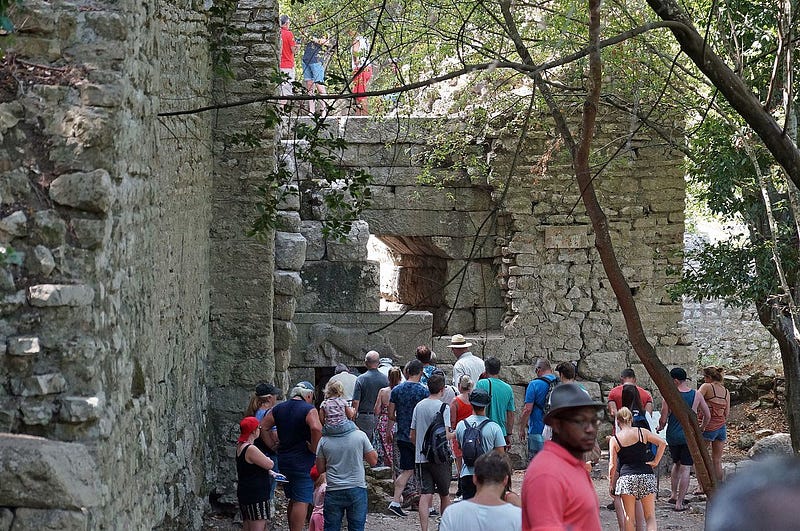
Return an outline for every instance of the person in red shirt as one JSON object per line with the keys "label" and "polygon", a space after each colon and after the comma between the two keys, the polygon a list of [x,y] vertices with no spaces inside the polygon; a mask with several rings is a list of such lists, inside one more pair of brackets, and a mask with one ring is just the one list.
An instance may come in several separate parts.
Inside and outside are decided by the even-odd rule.
{"label": "person in red shirt", "polygon": [[526,471],[522,486],[523,531],[540,531],[560,529],[572,529],[586,531],[600,531],[599,500],[583,460],[583,454],[594,447],[600,420],[597,414],[604,406],[591,398],[577,384],[567,383],[556,386],[551,393],[550,408],[543,421],[553,429],[552,440],[545,441],[543,449],[532,459]]}
{"label": "person in red shirt", "polygon": [[[607,399],[607,406],[611,419],[615,418],[616,412],[623,407],[622,400],[622,389],[625,384],[632,384],[636,385],[636,376],[633,368],[627,368],[622,370],[620,376],[621,384],[613,388],[609,393]],[[641,403],[647,413],[653,414],[653,399],[651,393],[637,385],[637,389],[640,397]]]}
{"label": "person in red shirt", "polygon": [[[281,73],[288,76],[288,80],[279,85],[279,96],[287,96],[292,94],[292,84],[295,79],[295,54],[298,48],[293,33],[289,30],[290,20],[289,16],[284,14],[280,16],[281,34],[281,43],[280,68]],[[278,105],[284,105],[286,101],[280,100]]]}

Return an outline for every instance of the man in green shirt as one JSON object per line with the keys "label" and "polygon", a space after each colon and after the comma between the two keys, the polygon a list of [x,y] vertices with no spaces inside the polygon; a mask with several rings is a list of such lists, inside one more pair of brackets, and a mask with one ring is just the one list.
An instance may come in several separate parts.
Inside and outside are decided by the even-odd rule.
{"label": "man in green shirt", "polygon": [[515,405],[513,392],[511,386],[499,378],[499,374],[501,367],[501,361],[493,356],[485,360],[485,366],[487,377],[478,381],[476,385],[476,389],[484,389],[489,393],[491,401],[485,415],[501,427],[507,446],[511,445],[511,437],[513,433]]}

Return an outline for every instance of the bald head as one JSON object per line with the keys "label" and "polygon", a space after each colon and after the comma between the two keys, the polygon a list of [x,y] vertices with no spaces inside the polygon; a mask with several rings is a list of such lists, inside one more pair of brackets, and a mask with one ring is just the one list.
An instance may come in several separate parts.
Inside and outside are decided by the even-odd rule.
{"label": "bald head", "polygon": [[365,364],[368,369],[376,368],[379,364],[380,360],[380,355],[377,351],[371,350],[365,356]]}

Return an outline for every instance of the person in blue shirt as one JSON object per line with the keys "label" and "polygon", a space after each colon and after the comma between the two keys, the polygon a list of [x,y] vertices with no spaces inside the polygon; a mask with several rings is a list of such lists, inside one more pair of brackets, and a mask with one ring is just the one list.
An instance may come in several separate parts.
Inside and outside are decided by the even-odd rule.
{"label": "person in blue shirt", "polygon": [[542,433],[544,429],[544,412],[549,388],[552,382],[557,382],[558,378],[553,373],[550,363],[546,359],[538,358],[534,364],[534,372],[536,376],[528,385],[525,393],[524,406],[520,416],[519,426],[520,440],[527,440],[528,462],[543,448],[544,440]]}

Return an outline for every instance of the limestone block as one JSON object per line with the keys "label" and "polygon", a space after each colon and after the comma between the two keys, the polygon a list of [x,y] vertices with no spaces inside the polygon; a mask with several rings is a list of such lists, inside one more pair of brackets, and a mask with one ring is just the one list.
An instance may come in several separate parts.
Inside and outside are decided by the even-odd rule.
{"label": "limestone block", "polygon": [[10,102],[0,104],[0,135],[1,135],[16,125],[20,120],[24,114],[22,105],[17,101],[12,101]]}
{"label": "limestone block", "polygon": [[288,371],[290,365],[291,357],[291,349],[282,349],[280,350],[275,350],[274,354],[275,356],[275,368],[276,372],[283,372]]}
{"label": "limestone block", "polygon": [[591,246],[588,234],[588,228],[584,226],[549,226],[545,228],[545,247],[549,249],[573,249],[586,248]]}
{"label": "limestone block", "polygon": [[275,350],[290,349],[297,341],[297,327],[292,321],[282,321],[275,319],[273,323],[274,340]]}
{"label": "limestone block", "polygon": [[474,311],[476,330],[495,330],[500,329],[506,311],[505,307],[477,307]]}
{"label": "limestone block", "polygon": [[369,239],[369,226],[365,221],[357,220],[352,223],[351,229],[341,242],[331,239],[327,240],[327,258],[332,261],[340,261],[351,262],[366,261],[367,257],[367,243]]}
{"label": "limestone block", "polygon": [[67,385],[66,381],[61,373],[46,373],[23,378],[15,378],[11,380],[11,386],[13,394],[20,396],[37,396],[61,393],[66,389]]}
{"label": "limestone block", "polygon": [[300,198],[296,186],[289,186],[287,187],[282,187],[280,193],[286,192],[278,203],[277,208],[278,210],[287,211],[300,211]]}
{"label": "limestone block", "polygon": [[14,521],[11,531],[18,531],[35,529],[45,531],[49,530],[56,531],[88,531],[90,528],[90,521],[86,511],[51,510],[43,509],[33,509],[25,507],[16,509]]}
{"label": "limestone block", "polygon": [[275,295],[273,306],[273,318],[287,321],[291,321],[294,316],[297,303],[295,297],[282,295]]}
{"label": "limestone block", "polygon": [[7,354],[15,356],[29,356],[37,354],[41,351],[41,349],[38,336],[17,336],[8,338],[7,343]]}
{"label": "limestone block", "polygon": [[44,211],[37,211],[33,216],[34,226],[31,235],[34,240],[50,248],[56,248],[64,244],[67,230],[66,223],[55,210],[48,210]]}
{"label": "limestone block", "polygon": [[22,237],[28,234],[27,223],[28,219],[22,211],[18,210],[0,220],[0,231],[5,232],[14,237]]}
{"label": "limestone block", "polygon": [[273,275],[274,281],[274,291],[276,295],[283,295],[295,297],[299,296],[302,292],[303,289],[301,276],[299,272],[293,271],[276,270]]}
{"label": "limestone block", "polygon": [[57,203],[92,212],[103,213],[108,212],[114,199],[114,192],[109,173],[103,169],[98,169],[88,173],[80,172],[62,175],[58,177],[51,183],[49,193],[51,199]]}
{"label": "limestone block", "polygon": [[306,260],[310,261],[323,259],[326,251],[325,239],[322,232],[322,222],[310,220],[302,220],[300,228],[300,233],[305,237],[307,242],[306,253]]}
{"label": "limestone block", "polygon": [[49,249],[42,245],[37,245],[32,252],[26,255],[27,260],[26,261],[28,268],[33,274],[39,274],[45,276],[49,276],[55,268],[55,261],[53,256]]}
{"label": "limestone block", "polygon": [[752,448],[749,450],[748,455],[751,459],[761,459],[773,456],[792,456],[793,454],[790,435],[786,433],[779,433],[762,438],[756,441]]}
{"label": "limestone block", "polygon": [[94,507],[100,502],[100,484],[97,474],[98,468],[85,445],[61,442],[31,436],[0,433],[0,505],[14,507],[78,509],[85,507]]}
{"label": "limestone block", "polygon": [[20,290],[15,293],[5,295],[0,302],[0,315],[8,315],[15,312],[25,304],[26,299],[25,290]]}
{"label": "limestone block", "polygon": [[276,230],[293,233],[300,233],[301,221],[299,212],[293,211],[281,211],[277,213]]}
{"label": "limestone block", "polygon": [[56,406],[51,401],[31,400],[26,400],[21,403],[20,408],[21,418],[23,423],[30,426],[39,425],[45,425],[50,424],[53,419],[53,414]]}
{"label": "limestone block", "polygon": [[29,287],[28,293],[28,301],[32,306],[41,307],[70,306],[81,306],[90,305],[94,298],[94,290],[90,286],[82,285],[41,284]]}
{"label": "limestone block", "polygon": [[578,372],[582,375],[589,379],[597,381],[616,381],[619,376],[620,370],[627,366],[627,356],[625,352],[593,352],[585,358],[579,361]]}
{"label": "limestone block", "polygon": [[364,263],[346,262],[306,262],[301,273],[303,284],[303,293],[298,299],[297,312],[353,312],[378,311],[380,304],[379,281],[379,264],[371,262]]}
{"label": "limestone block", "polygon": [[448,330],[453,331],[468,331],[475,330],[475,317],[474,312],[470,309],[452,309],[450,310],[446,310],[444,319],[447,323]]}
{"label": "limestone block", "polygon": [[72,423],[80,423],[98,419],[101,409],[104,405],[104,400],[102,396],[94,396],[90,397],[80,396],[67,396],[59,400],[60,406],[59,417],[62,421]]}
{"label": "limestone block", "polygon": [[306,241],[302,234],[276,231],[275,236],[275,265],[277,269],[299,270],[303,267],[306,251]]}
{"label": "limestone block", "polygon": [[111,217],[99,220],[93,219],[72,218],[70,223],[73,231],[77,239],[77,244],[80,248],[87,249],[94,249],[104,246],[111,236],[113,221]]}
{"label": "limestone block", "polygon": [[9,291],[14,291],[16,287],[13,275],[7,268],[0,268],[0,290],[8,292]]}
{"label": "limestone block", "polygon": [[10,509],[6,508],[0,508],[0,531],[9,531],[11,528],[12,522],[14,518],[14,514]]}

